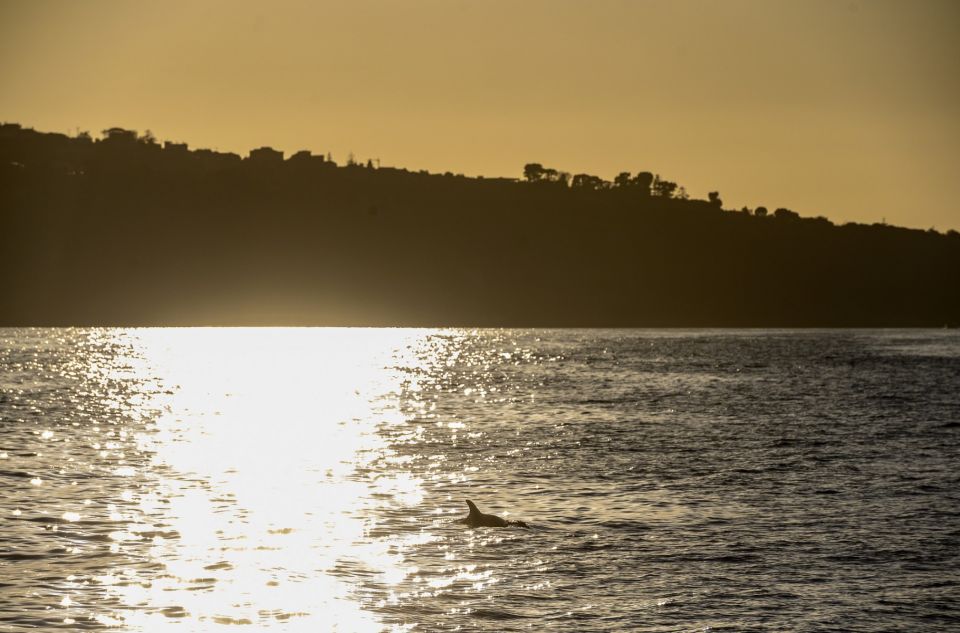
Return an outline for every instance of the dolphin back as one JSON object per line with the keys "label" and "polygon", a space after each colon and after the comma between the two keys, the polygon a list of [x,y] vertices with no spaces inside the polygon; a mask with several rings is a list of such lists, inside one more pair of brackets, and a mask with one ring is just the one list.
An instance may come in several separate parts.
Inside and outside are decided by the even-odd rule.
{"label": "dolphin back", "polygon": [[472,527],[501,527],[516,526],[530,529],[528,525],[522,521],[508,521],[496,515],[482,513],[471,500],[465,500],[470,510],[468,516],[458,521]]}

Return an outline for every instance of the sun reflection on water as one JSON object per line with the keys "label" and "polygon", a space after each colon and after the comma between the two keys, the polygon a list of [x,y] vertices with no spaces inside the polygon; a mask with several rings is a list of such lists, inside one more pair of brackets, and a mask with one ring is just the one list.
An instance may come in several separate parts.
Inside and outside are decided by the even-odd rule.
{"label": "sun reflection on water", "polygon": [[[371,472],[375,461],[395,459],[378,427],[404,421],[397,399],[402,377],[395,367],[415,368],[417,358],[410,352],[427,333],[408,330],[257,330],[254,337],[245,329],[199,329],[195,330],[131,330],[122,332],[130,351],[112,368],[89,367],[91,381],[134,379],[145,387],[133,399],[118,399],[109,406],[159,412],[153,424],[136,438],[137,449],[151,457],[138,485],[125,496],[128,505],[110,510],[118,528],[110,534],[113,550],[147,545],[150,558],[163,569],[139,580],[130,568],[99,579],[120,601],[114,621],[101,615],[101,622],[135,630],[219,630],[223,624],[273,625],[288,630],[383,630],[383,625],[351,597],[351,578],[374,578],[385,586],[399,583],[417,570],[403,567],[402,548],[431,539],[428,533],[369,539],[371,511],[382,505],[415,505],[423,499],[422,481],[409,473]],[[121,459],[114,473],[135,477]]]}

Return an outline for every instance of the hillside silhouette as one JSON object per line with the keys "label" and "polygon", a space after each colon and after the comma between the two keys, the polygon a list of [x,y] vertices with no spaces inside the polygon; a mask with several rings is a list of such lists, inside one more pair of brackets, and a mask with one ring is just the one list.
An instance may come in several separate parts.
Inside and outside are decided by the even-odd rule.
{"label": "hillside silhouette", "polygon": [[151,135],[113,127],[100,138],[37,132],[12,123],[0,126],[0,325],[359,325],[382,326],[928,326],[960,325],[960,235],[882,225],[834,224],[824,218],[805,218],[787,209],[725,210],[717,191],[706,200],[688,199],[682,187],[651,172],[622,173],[611,182],[519,160],[517,180],[416,172],[350,161],[345,166],[306,151],[287,156],[270,148],[253,149],[247,157],[158,141]]}

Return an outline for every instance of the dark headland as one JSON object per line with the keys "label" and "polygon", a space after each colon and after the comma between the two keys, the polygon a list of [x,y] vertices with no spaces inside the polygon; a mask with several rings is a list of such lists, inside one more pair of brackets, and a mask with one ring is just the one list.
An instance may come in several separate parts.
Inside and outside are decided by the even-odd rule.
{"label": "dark headland", "polygon": [[647,172],[622,174],[611,183],[586,174],[570,175],[519,160],[517,180],[415,172],[362,162],[343,165],[305,151],[287,156],[266,148],[241,156],[156,141],[152,135],[114,128],[100,138],[36,132],[13,123],[0,125],[0,325],[336,325],[393,326],[776,326],[940,326],[960,324],[960,234],[861,224],[835,225],[825,217],[806,218],[784,208],[727,210],[716,193],[707,200],[688,199],[680,186]]}

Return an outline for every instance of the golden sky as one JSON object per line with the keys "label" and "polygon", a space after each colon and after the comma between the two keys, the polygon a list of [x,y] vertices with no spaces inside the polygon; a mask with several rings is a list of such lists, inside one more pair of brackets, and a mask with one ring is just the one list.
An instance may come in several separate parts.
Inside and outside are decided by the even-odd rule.
{"label": "golden sky", "polygon": [[652,171],[683,184],[695,198],[718,189],[726,207],[787,206],[804,215],[825,215],[835,221],[879,222],[943,230],[960,226],[960,2],[928,0],[616,0],[303,2],[233,0],[140,2],[0,0],[0,121],[17,122],[45,131],[101,130],[112,125],[152,131],[160,138],[242,153],[265,143],[288,152],[306,148],[344,161],[350,151],[359,159],[380,158],[384,165],[492,176],[520,176],[524,163],[536,161],[571,173],[588,172],[610,179],[620,171]]}

